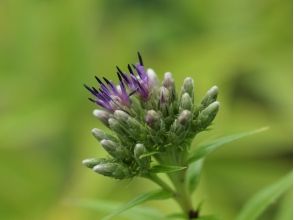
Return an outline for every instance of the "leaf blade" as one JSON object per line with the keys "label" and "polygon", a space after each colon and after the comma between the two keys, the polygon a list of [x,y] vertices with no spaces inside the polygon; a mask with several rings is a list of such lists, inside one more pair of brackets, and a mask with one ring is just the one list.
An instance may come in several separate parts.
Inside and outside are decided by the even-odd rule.
{"label": "leaf blade", "polygon": [[[85,208],[100,212],[112,212],[117,209],[118,206],[122,206],[123,204],[122,203],[105,200],[91,199],[68,199],[65,201],[65,205],[71,205],[83,208]],[[121,213],[121,216],[128,217],[126,218],[134,219],[138,216],[140,216],[140,219],[145,220],[153,219],[156,220],[161,220],[165,219],[167,220],[162,213],[155,209],[147,207],[133,207],[135,208],[125,211],[127,212]]]}
{"label": "leaf blade", "polygon": [[190,164],[187,170],[186,177],[186,186],[189,192],[192,193],[194,192],[200,180],[200,177],[203,164],[204,160],[205,159],[200,159]]}
{"label": "leaf blade", "polygon": [[254,220],[275,200],[280,196],[288,189],[292,186],[292,172],[290,172],[290,173],[271,185],[263,189],[253,196],[245,205],[238,216],[237,216],[236,220]]}
{"label": "leaf blade", "polygon": [[223,145],[234,141],[244,137],[250,136],[264,131],[268,130],[268,127],[264,127],[262,128],[247,132],[244,132],[227,136],[222,137],[213,141],[209,143],[203,144],[198,147],[198,149],[191,153],[191,155],[188,159],[188,163],[191,163],[200,159],[206,156],[210,153],[217,149]]}
{"label": "leaf blade", "polygon": [[103,218],[103,220],[108,220],[120,214],[125,211],[143,203],[152,200],[156,200],[167,199],[172,197],[172,194],[166,191],[161,190],[158,190],[154,191],[142,194],[138,196],[132,200],[128,202],[124,205],[119,208],[112,213]]}
{"label": "leaf blade", "polygon": [[162,165],[156,165],[152,167],[151,167],[149,171],[152,173],[170,173],[180,171],[186,169],[187,167],[180,166],[176,166]]}

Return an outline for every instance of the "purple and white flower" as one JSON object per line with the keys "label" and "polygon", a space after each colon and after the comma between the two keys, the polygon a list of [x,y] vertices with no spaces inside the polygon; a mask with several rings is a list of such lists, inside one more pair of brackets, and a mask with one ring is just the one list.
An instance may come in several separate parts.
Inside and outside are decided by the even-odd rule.
{"label": "purple and white flower", "polygon": [[131,104],[130,96],[134,94],[138,95],[142,101],[147,101],[150,97],[151,91],[154,85],[157,84],[157,77],[154,71],[149,68],[146,72],[141,55],[138,53],[139,62],[135,65],[128,65],[129,74],[125,73],[117,66],[117,75],[119,79],[119,85],[116,85],[111,81],[103,77],[104,82],[96,76],[95,77],[99,84],[100,88],[98,89],[84,85],[86,89],[90,91],[90,93],[94,95],[94,98],[89,98],[89,100],[97,104],[103,108],[113,113],[115,110],[128,108]]}

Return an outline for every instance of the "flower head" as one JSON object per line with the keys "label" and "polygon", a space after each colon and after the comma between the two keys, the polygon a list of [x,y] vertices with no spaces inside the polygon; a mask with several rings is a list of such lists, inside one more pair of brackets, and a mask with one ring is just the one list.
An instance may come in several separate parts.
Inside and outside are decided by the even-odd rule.
{"label": "flower head", "polygon": [[85,86],[95,97],[89,99],[103,108],[92,113],[111,130],[114,136],[108,134],[98,129],[93,129],[92,132],[94,136],[109,155],[109,159],[92,159],[84,161],[85,165],[104,175],[119,179],[129,178],[135,176],[143,176],[149,173],[152,166],[151,162],[158,161],[162,163],[170,163],[173,158],[169,155],[177,155],[175,163],[180,162],[184,164],[174,164],[177,165],[185,165],[187,155],[192,141],[196,134],[207,129],[211,124],[217,114],[219,107],[219,102],[216,101],[218,90],[215,86],[210,89],[200,104],[194,103],[194,83],[192,78],[188,77],[184,81],[180,94],[177,94],[174,80],[171,73],[167,72],[161,85],[160,86],[155,72],[151,69],[145,69],[141,55],[138,52],[139,62],[134,65],[128,65],[128,72],[124,72],[117,66],[117,74],[119,81],[118,85],[103,77],[104,83],[96,76],[100,89],[92,87]]}
{"label": "flower head", "polygon": [[157,77],[153,70],[145,70],[142,57],[138,52],[139,63],[130,65],[129,63],[128,66],[129,73],[123,72],[117,65],[117,75],[119,80],[119,84],[115,85],[112,81],[107,79],[108,78],[103,77],[104,83],[100,78],[96,76],[95,77],[98,83],[99,87],[98,89],[84,85],[87,90],[95,97],[93,98],[89,98],[89,100],[97,104],[104,109],[113,112],[118,109],[125,109],[129,107],[131,103],[130,96],[134,94],[138,95],[142,101],[147,101],[150,97],[151,92],[152,88],[157,81]]}

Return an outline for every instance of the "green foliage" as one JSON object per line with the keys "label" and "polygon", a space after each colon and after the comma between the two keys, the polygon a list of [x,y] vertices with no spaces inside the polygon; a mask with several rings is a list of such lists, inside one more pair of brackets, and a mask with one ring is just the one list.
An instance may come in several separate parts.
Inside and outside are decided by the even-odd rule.
{"label": "green foliage", "polygon": [[154,191],[146,193],[140,195],[134,199],[128,202],[120,208],[116,210],[112,213],[104,218],[102,219],[104,220],[108,220],[116,216],[125,211],[141,204],[148,201],[153,200],[159,200],[171,198],[171,193],[164,191],[160,190],[158,191]]}
{"label": "green foliage", "polygon": [[200,180],[200,177],[202,168],[204,161],[204,159],[200,159],[196,161],[189,164],[189,166],[187,170],[186,177],[186,182],[188,191],[192,194],[196,188]]}
{"label": "green foliage", "polygon": [[264,131],[268,129],[268,127],[264,127],[259,129],[247,132],[226,136],[215,140],[209,143],[198,146],[198,149],[191,153],[190,154],[188,160],[189,163],[191,163],[205,157],[210,153],[217,149],[223,145],[234,141],[244,137],[256,134]]}
{"label": "green foliage", "polygon": [[[65,204],[72,206],[76,206],[81,208],[85,208],[95,210],[95,211],[104,213],[107,212],[115,212],[117,211],[117,207],[121,207],[125,206],[121,203],[114,202],[112,201],[100,200],[96,199],[94,200],[84,199],[74,200],[70,199],[72,200],[67,200]],[[157,210],[151,208],[145,207],[133,207],[132,209],[124,210],[126,211],[122,211],[118,214],[129,219],[137,219],[139,215],[141,220],[148,220],[152,219],[157,220],[167,220],[162,213],[161,213]],[[106,217],[103,219],[108,219],[112,217],[113,216],[108,216],[110,217]],[[115,217],[114,214],[113,217]]]}
{"label": "green foliage", "polygon": [[[88,198],[106,198],[113,200],[128,198],[142,189],[151,187],[146,183],[134,183],[130,191],[124,182],[111,184],[107,178],[98,177],[82,169],[79,160],[90,157],[99,157],[103,154],[95,140],[88,135],[88,131],[93,127],[103,128],[98,121],[88,116],[93,107],[85,100],[89,95],[82,89],[82,83],[89,82],[94,74],[113,78],[114,64],[123,65],[134,60],[134,53],[139,50],[145,55],[146,65],[153,64],[161,78],[165,70],[171,70],[178,87],[186,74],[196,79],[195,101],[198,102],[209,86],[218,83],[221,93],[222,108],[214,126],[211,136],[221,135],[225,132],[241,130],[268,124],[271,128],[266,134],[238,143],[238,147],[222,149],[221,155],[216,155],[206,163],[206,173],[212,188],[209,192],[213,204],[205,204],[205,210],[218,210],[225,220],[231,219],[237,211],[233,201],[243,202],[244,194],[236,192],[233,188],[246,183],[246,192],[256,192],[261,183],[267,184],[292,168],[292,1],[225,0],[221,1],[154,1],[120,0],[58,1],[9,0],[0,2],[1,37],[0,44],[0,101],[0,171],[3,177],[0,183],[0,219],[19,220],[62,220],[66,219],[77,220],[99,219],[100,213],[109,212],[105,208],[96,212],[86,209],[60,206],[60,201],[71,197]],[[177,208],[175,203],[160,207],[160,213],[167,213]],[[118,215],[117,220],[137,219],[140,214],[136,213],[132,217],[122,218]],[[276,216],[261,216],[260,220],[272,220]],[[292,212],[291,197],[285,205]],[[198,193],[203,194],[205,189],[201,187]],[[278,208],[281,204],[275,204],[274,209]],[[144,219],[156,219],[151,216]]]}
{"label": "green foliage", "polygon": [[213,215],[204,215],[206,216],[202,216],[198,218],[196,219],[198,220],[221,220],[219,218]]}
{"label": "green foliage", "polygon": [[254,220],[258,218],[266,208],[274,202],[284,193],[292,186],[292,172],[281,178],[281,179],[273,184],[263,189],[251,198],[245,205],[236,219],[237,220]]}
{"label": "green foliage", "polygon": [[186,169],[187,167],[176,166],[164,165],[156,165],[150,168],[150,170],[151,173],[171,173],[180,171]]}

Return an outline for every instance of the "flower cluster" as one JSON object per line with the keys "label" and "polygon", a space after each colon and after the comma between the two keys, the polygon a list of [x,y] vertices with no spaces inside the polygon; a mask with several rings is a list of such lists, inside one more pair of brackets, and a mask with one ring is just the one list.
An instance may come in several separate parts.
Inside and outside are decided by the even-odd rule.
{"label": "flower cluster", "polygon": [[87,159],[83,161],[86,166],[103,175],[112,177],[118,179],[130,178],[136,176],[147,176],[154,168],[158,164],[184,166],[187,164],[187,157],[192,139],[194,138],[196,134],[207,129],[214,119],[219,109],[219,103],[217,100],[218,89],[215,85],[210,89],[200,103],[196,104],[194,98],[194,83],[192,78],[186,78],[179,93],[176,92],[175,83],[171,73],[167,72],[164,76],[163,82],[160,84],[156,74],[152,69],[145,69],[142,58],[138,52],[139,61],[136,65],[127,65],[127,73],[117,67],[117,73],[119,81],[118,85],[105,78],[102,80],[96,77],[99,88],[85,86],[93,96],[90,100],[101,108],[94,110],[93,114],[110,129],[109,134],[95,127],[92,131],[94,137],[98,140],[109,155],[108,158],[97,158]]}

